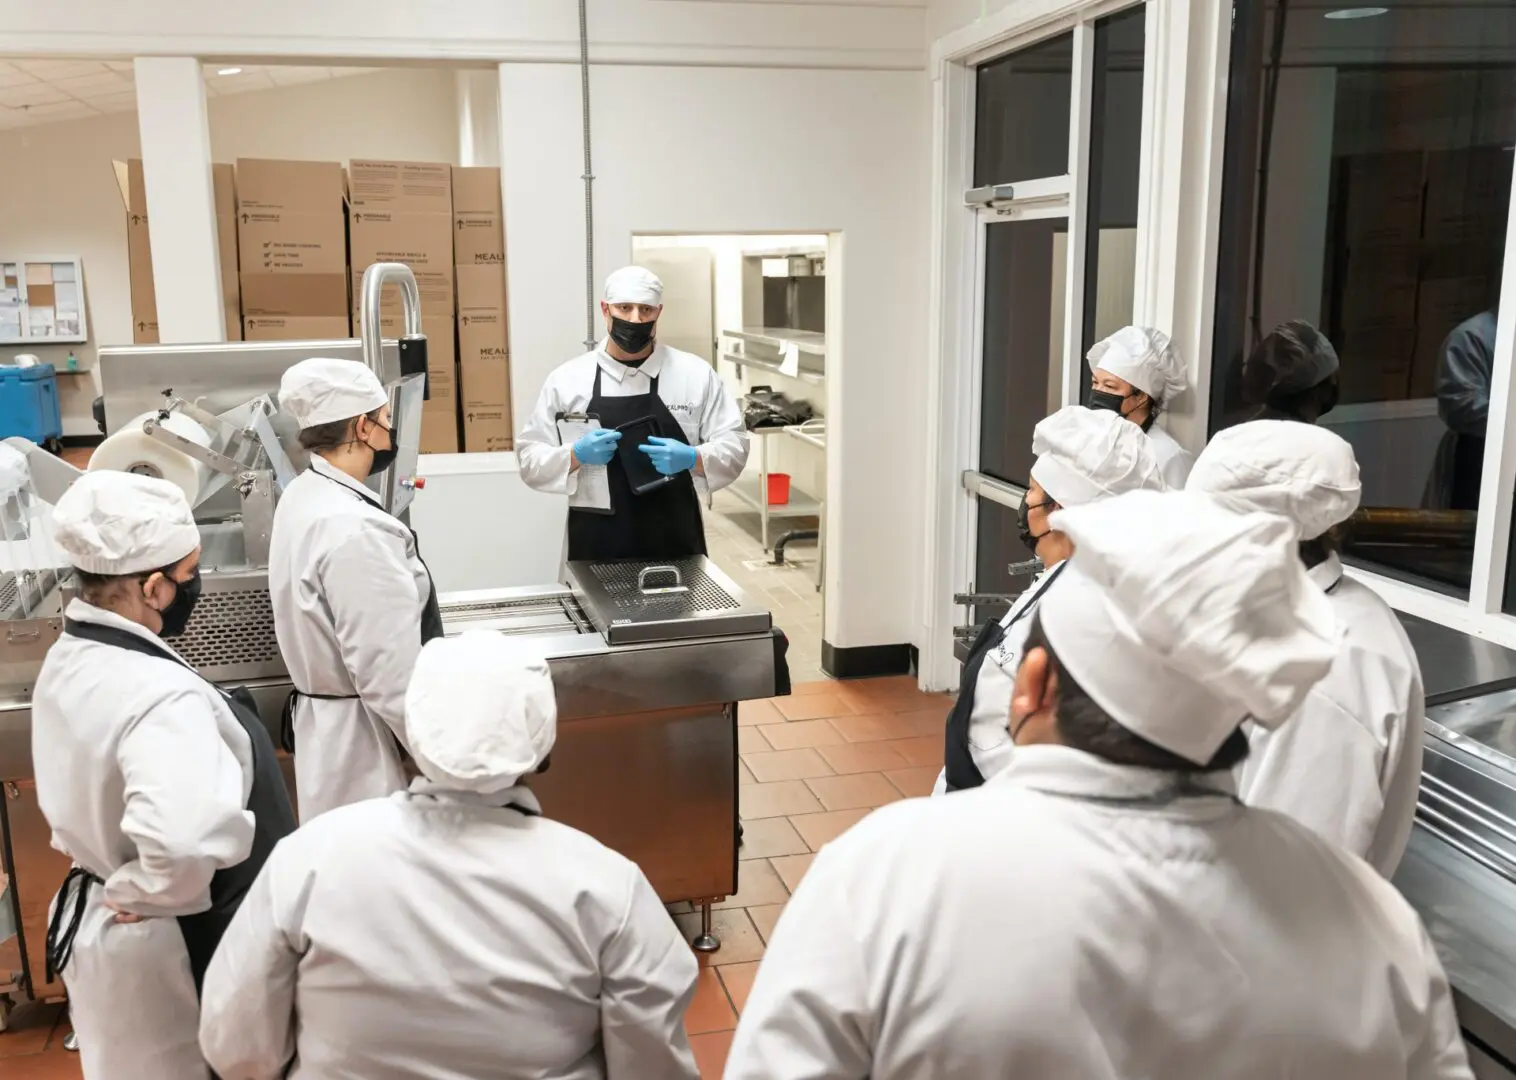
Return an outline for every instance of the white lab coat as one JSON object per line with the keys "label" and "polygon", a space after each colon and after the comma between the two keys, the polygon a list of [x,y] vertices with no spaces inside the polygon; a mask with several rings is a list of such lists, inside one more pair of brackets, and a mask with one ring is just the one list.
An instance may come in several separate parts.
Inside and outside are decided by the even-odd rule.
{"label": "white lab coat", "polygon": [[1340,560],[1334,556],[1310,570],[1311,579],[1328,594],[1338,625],[1347,630],[1340,652],[1326,678],[1314,686],[1294,716],[1275,730],[1250,729],[1251,753],[1240,769],[1239,792],[1245,802],[1283,812],[1365,859],[1387,879],[1392,876],[1404,852],[1412,828],[1421,774],[1425,696],[1417,657],[1397,617],[1383,600],[1369,588],[1344,576]]}
{"label": "white lab coat", "polygon": [[601,394],[609,398],[650,393],[652,377],[659,379],[659,397],[678,421],[688,443],[700,452],[704,472],[694,474],[695,489],[708,505],[710,493],[728,486],[741,475],[748,456],[749,442],[742,412],[713,367],[698,356],[659,344],[639,368],[629,368],[608,356],[601,347],[562,364],[547,377],[532,416],[515,440],[522,480],[532,488],[548,493],[572,495],[577,488],[577,470],[571,473],[571,446],[560,444],[556,418],[559,414],[586,413],[591,399],[597,366],[601,373]]}
{"label": "white lab coat", "polygon": [[[252,783],[252,754],[248,737],[220,695],[184,665],[65,635],[52,646],[42,666],[32,702],[32,752],[40,807],[51,829],[53,846],[105,882],[90,889],[83,918],[63,978],[80,1041],[82,1069],[89,1080],[206,1080],[206,1068],[197,1044],[198,1007],[184,938],[174,917],[208,910],[212,875],[247,858],[254,836],[253,815],[245,809]],[[67,610],[68,619],[123,629],[161,647],[160,640],[143,626],[76,599]],[[117,923],[106,902],[147,918],[137,924]],[[76,890],[69,890],[65,915],[71,915]]]}
{"label": "white lab coat", "polygon": [[1365,864],[1283,816],[1237,804],[1230,774],[1205,779],[1216,794],[1166,800],[1174,774],[1116,766],[1068,747],[1019,746],[1009,768],[985,786],[947,798],[911,800],[884,808],[821,851],[778,923],[741,1020],[725,1073],[727,1080],[1077,1078],[1081,1080],[1186,1080],[1471,1078],[1445,975],[1415,911]]}
{"label": "white lab coat", "polygon": [[682,1022],[698,977],[694,956],[637,866],[576,829],[507,806],[538,807],[531,793],[521,786],[491,797],[447,791],[418,778],[408,792],[343,808],[303,827],[276,848],[230,926],[206,975],[201,1041],[207,1059],[224,1080],[407,1080],[424,1076],[430,1080],[695,1080],[696,1070]]}
{"label": "white lab coat", "polygon": [[1194,456],[1167,432],[1160,421],[1154,422],[1147,431],[1165,485],[1170,491],[1183,489],[1194,463]]}
{"label": "white lab coat", "polygon": [[[1000,622],[1006,631],[999,645],[991,651],[980,668],[975,686],[969,733],[970,754],[981,775],[987,780],[1001,772],[1008,764],[1014,749],[1009,730],[1011,702],[1016,674],[1020,664],[1025,643],[1039,602],[1052,580],[1056,565],[1043,570],[1017,598]],[[941,795],[947,793],[946,768],[939,773],[932,795]]]}
{"label": "white lab coat", "polygon": [[373,502],[373,493],[315,454],[309,469],[289,484],[276,506],[271,538],[268,577],[277,639],[294,687],[308,694],[359,695],[361,700],[300,699],[294,717],[296,786],[302,823],[336,807],[404,789],[407,779],[395,739],[405,740],[404,697],[420,646],[420,621],[432,585],[408,527]]}

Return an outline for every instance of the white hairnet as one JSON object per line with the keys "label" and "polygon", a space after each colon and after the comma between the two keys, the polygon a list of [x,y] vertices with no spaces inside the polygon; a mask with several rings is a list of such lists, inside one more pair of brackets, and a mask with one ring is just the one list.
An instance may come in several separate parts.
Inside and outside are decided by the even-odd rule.
{"label": "white hairnet", "polygon": [[1338,435],[1320,426],[1285,420],[1257,420],[1220,431],[1198,457],[1187,482],[1187,489],[1209,493],[1239,512],[1257,511],[1280,515],[1295,525],[1300,540],[1314,540],[1335,525],[1348,519],[1358,507],[1361,494],[1359,470],[1352,447]]}
{"label": "white hairnet", "polygon": [[1127,326],[1094,345],[1086,356],[1093,368],[1103,370],[1122,379],[1161,403],[1170,402],[1185,390],[1188,385],[1184,363],[1177,349],[1165,334],[1156,329],[1132,326]]}
{"label": "white hairnet", "polygon": [[663,284],[657,276],[647,269],[636,266],[629,266],[613,272],[606,280],[604,300],[609,304],[637,304],[657,307],[662,305]]}
{"label": "white hairnet", "polygon": [[150,572],[174,565],[200,547],[200,536],[182,489],[169,481],[138,474],[103,470],[85,473],[71,485],[54,507],[55,540],[73,566],[88,573],[111,576]]}
{"label": "white hairnet", "polygon": [[1165,490],[1161,471],[1148,436],[1136,425],[1128,422],[1114,412],[1069,405],[1039,422],[1033,432],[1033,452],[1036,456],[1030,475],[1053,500],[1062,506],[1075,506],[1131,490]]}
{"label": "white hairnet", "polygon": [[489,630],[475,630],[453,638],[433,639],[421,650],[414,668],[404,704],[410,750],[423,775],[442,787],[488,794],[505,790],[536,769],[552,749],[556,735],[556,702],[547,662],[526,643]]}
{"label": "white hairnet", "polygon": [[279,391],[279,406],[290,415],[299,429],[303,430],[331,422],[348,420],[372,412],[388,402],[388,395],[376,375],[363,362],[323,357],[313,357],[294,364],[282,376]]}
{"label": "white hairnet", "polygon": [[1053,514],[1050,525],[1072,538],[1076,550],[1056,587],[1056,596],[1038,609],[1049,644],[1071,677],[1119,724],[1150,742],[1199,765],[1208,762],[1244,718],[1273,728],[1290,716],[1312,686],[1325,676],[1338,652],[1340,635],[1326,594],[1311,582],[1297,552],[1293,526],[1274,514],[1240,514],[1202,493],[1139,491]]}
{"label": "white hairnet", "polygon": [[26,487],[30,480],[29,462],[25,454],[13,447],[0,441],[0,499],[8,498]]}

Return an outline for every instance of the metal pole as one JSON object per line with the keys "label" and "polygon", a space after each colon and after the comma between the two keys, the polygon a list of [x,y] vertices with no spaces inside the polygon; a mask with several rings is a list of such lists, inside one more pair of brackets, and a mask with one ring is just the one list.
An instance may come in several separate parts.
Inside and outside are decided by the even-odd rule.
{"label": "metal pole", "polygon": [[587,13],[587,0],[579,0],[578,8],[580,40],[581,94],[582,107],[584,170],[582,178],[585,191],[585,264],[586,286],[586,337],[583,344],[587,350],[593,349],[598,342],[594,269],[593,200],[593,186],[594,176],[592,166],[591,132],[590,77],[588,50]]}

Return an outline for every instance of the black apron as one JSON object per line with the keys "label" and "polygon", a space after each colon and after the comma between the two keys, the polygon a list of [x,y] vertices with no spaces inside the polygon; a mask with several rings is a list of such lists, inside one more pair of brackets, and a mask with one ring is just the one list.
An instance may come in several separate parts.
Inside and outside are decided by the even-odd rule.
{"label": "black apron", "polygon": [[[640,495],[635,495],[621,462],[616,457],[606,466],[612,513],[608,514],[570,510],[567,531],[569,560],[666,559],[707,554],[699,501],[691,471],[682,472],[670,482]],[[609,398],[601,395],[602,370],[597,362],[592,394],[586,413],[597,418],[603,428],[615,428],[650,415],[657,423],[660,436],[684,441],[683,430],[658,394],[658,378],[652,376],[650,393]]]}
{"label": "black apron", "polygon": [[1056,578],[1066,563],[1061,563],[1048,574],[1045,581],[1032,585],[1037,594],[1004,626],[999,619],[987,623],[975,640],[961,671],[959,695],[946,721],[944,755],[946,790],[951,792],[980,786],[986,781],[973,759],[969,737],[979,674],[990,653],[999,646],[1009,629],[1036,608],[1036,602]]}
{"label": "black apron", "polygon": [[[318,700],[360,700],[358,694],[338,695],[312,693],[296,688],[291,693],[285,704],[281,719],[281,746],[287,752],[295,754],[294,715],[298,699],[302,697]],[[445,636],[436,587],[427,568],[429,591],[420,619],[420,639],[423,646],[429,641]],[[377,500],[317,471],[317,475],[382,510]],[[419,550],[419,539],[414,529],[410,529],[417,559],[426,567]],[[410,757],[408,751],[396,736],[395,741],[403,759]]]}
{"label": "black apron", "polygon": [[[243,686],[227,691],[206,680],[222,697],[248,737],[252,756],[252,784],[246,807],[255,817],[253,844],[244,862],[217,870],[211,879],[209,910],[176,919],[185,940],[197,997],[214,951],[242,901],[278,841],[296,830],[295,817],[273,744],[248,691]],[[100,883],[100,878],[76,866],[60,891],[48,936],[48,966],[53,971],[62,972],[71,954],[73,939],[82,919],[86,896],[92,883]],[[192,672],[192,667],[166,647],[159,647],[124,629],[65,618],[64,634],[139,654],[176,661]],[[81,878],[72,914],[66,927],[61,919],[70,884],[75,877]]]}

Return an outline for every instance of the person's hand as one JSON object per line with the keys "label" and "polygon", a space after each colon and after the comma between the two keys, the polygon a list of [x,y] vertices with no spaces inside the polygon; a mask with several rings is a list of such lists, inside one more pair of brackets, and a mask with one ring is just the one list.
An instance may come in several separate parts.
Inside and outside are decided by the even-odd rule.
{"label": "person's hand", "polygon": [[607,465],[614,456],[617,444],[621,438],[621,432],[613,429],[591,429],[573,443],[572,451],[575,458],[580,464],[591,465]]}
{"label": "person's hand", "polygon": [[694,448],[677,440],[658,436],[651,436],[648,443],[639,445],[638,449],[650,458],[658,472],[666,476],[673,475],[694,469],[698,461],[698,453]]}
{"label": "person's hand", "polygon": [[126,911],[107,900],[103,904],[114,913],[113,922],[120,924],[135,924],[143,921],[145,917],[141,915]]}

